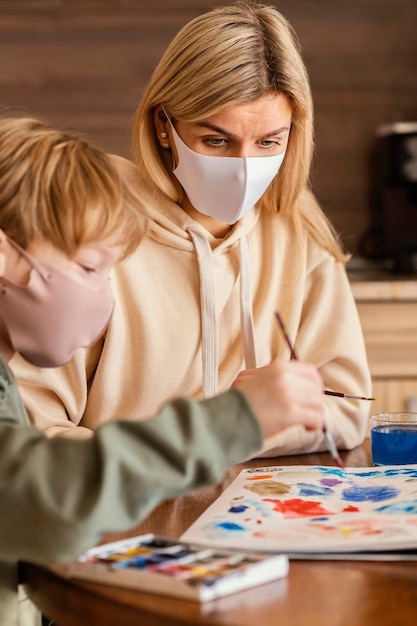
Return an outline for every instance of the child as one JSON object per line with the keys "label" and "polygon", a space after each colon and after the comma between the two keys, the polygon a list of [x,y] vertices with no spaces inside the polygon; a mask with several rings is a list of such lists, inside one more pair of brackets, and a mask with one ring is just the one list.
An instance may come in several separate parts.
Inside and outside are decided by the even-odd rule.
{"label": "child", "polygon": [[110,268],[139,244],[145,229],[145,219],[139,212],[140,201],[119,176],[107,156],[84,141],[31,118],[0,119],[0,355],[0,464],[0,626],[35,624],[34,608],[26,598],[17,603],[17,559],[24,559],[42,563],[70,560],[99,540],[103,533],[121,531],[133,526],[163,500],[205,484],[217,482],[228,467],[260,449],[265,438],[296,422],[309,429],[323,427],[322,381],[313,366],[294,361],[285,373],[296,381],[302,398],[305,393],[313,410],[305,411],[302,403],[287,414],[277,412],[278,399],[282,397],[277,375],[283,366],[277,361],[262,369],[237,389],[200,403],[182,398],[165,405],[154,419],[141,423],[114,421],[99,428],[91,438],[82,441],[60,438],[49,439],[30,425],[14,377],[6,363],[16,351],[37,366],[54,367],[68,362],[78,347],[87,347],[103,333],[114,306],[109,284]]}

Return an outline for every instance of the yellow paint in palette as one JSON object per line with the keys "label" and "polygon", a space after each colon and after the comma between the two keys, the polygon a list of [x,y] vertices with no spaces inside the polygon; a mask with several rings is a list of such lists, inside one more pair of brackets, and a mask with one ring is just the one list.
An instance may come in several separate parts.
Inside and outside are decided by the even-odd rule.
{"label": "yellow paint in palette", "polygon": [[108,554],[104,553],[101,558],[101,562],[116,563],[121,562],[119,563],[124,563],[127,557],[132,557],[140,555],[148,554],[150,553],[149,548],[134,547],[126,551],[120,552],[116,552]]}
{"label": "yellow paint in palette", "polygon": [[136,555],[149,553],[149,548],[138,547],[134,547],[134,548],[129,549],[124,553],[124,557],[126,557],[126,555]]}
{"label": "yellow paint in palette", "polygon": [[188,569],[191,576],[196,577],[201,577],[206,576],[209,572],[213,571],[212,570],[206,566],[198,565]]}

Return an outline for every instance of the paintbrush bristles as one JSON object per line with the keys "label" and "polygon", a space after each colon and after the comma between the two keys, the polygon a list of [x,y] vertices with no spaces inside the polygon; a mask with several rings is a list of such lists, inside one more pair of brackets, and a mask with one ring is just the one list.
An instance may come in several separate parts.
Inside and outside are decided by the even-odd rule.
{"label": "paintbrush bristles", "polygon": [[329,430],[324,426],[323,430],[329,451],[330,451],[331,455],[339,467],[344,469],[345,466],[341,458],[334,440],[333,436]]}

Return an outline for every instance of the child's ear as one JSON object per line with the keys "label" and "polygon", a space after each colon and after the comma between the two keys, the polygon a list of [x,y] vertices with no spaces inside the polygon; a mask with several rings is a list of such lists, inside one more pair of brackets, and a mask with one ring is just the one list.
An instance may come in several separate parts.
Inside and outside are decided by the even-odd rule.
{"label": "child's ear", "polygon": [[0,276],[4,276],[6,268],[6,263],[8,248],[8,244],[7,237],[3,230],[1,228],[0,231]]}

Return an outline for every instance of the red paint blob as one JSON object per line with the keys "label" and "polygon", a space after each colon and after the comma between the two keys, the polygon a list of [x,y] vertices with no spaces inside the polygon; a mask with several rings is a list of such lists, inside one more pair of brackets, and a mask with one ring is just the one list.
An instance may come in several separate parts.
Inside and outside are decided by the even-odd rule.
{"label": "red paint blob", "polygon": [[262,501],[274,503],[274,511],[281,513],[286,517],[313,517],[333,514],[327,510],[322,506],[321,502],[315,501],[308,501],[298,498],[285,500],[265,499]]}

